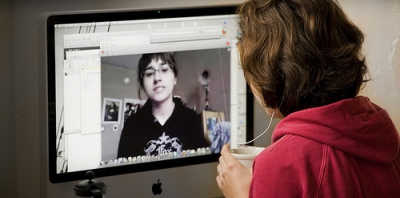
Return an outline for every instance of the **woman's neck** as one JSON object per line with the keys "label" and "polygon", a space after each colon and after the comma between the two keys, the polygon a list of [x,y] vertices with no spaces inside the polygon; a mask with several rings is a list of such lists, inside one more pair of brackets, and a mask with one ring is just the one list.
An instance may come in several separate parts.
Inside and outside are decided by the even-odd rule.
{"label": "woman's neck", "polygon": [[153,102],[152,103],[152,113],[153,115],[158,121],[161,125],[164,125],[165,123],[172,114],[173,110],[174,110],[175,104],[172,99],[172,97],[165,101],[157,103]]}

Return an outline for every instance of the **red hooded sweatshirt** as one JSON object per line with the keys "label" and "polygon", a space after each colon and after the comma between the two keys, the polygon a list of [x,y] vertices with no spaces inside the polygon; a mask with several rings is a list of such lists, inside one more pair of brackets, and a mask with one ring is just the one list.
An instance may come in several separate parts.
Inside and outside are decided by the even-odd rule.
{"label": "red hooded sweatshirt", "polygon": [[272,144],[265,149],[255,160],[253,167],[253,177],[250,189],[250,197],[265,198],[269,197],[274,198],[286,197],[291,198],[301,197],[308,198],[316,197],[325,198],[342,198],[346,197],[357,198],[400,198],[400,168],[399,135],[387,112],[378,106],[372,103],[365,97],[355,97],[357,98],[343,100],[329,105],[295,112],[282,119],[275,129],[272,136]]}

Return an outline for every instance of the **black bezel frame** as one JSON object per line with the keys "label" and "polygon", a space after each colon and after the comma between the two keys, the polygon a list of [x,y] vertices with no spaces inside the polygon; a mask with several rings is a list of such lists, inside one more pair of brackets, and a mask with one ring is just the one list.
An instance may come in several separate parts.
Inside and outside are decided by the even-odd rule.
{"label": "black bezel frame", "polygon": [[[82,12],[71,14],[60,14],[50,15],[46,20],[47,70],[47,82],[48,132],[48,154],[49,180],[53,183],[58,183],[86,179],[85,174],[88,170],[63,173],[56,173],[56,135],[56,122],[54,110],[56,101],[55,78],[55,45],[54,24],[60,24],[94,22],[101,22],[121,20],[155,19],[158,18],[171,18],[197,16],[207,16],[229,14],[235,14],[236,6],[230,5],[228,6],[219,6],[191,8],[169,9],[137,10],[114,11],[98,12]],[[95,173],[96,177],[102,177],[123,174],[147,171],[176,167],[207,163],[218,161],[220,154],[218,154],[181,158],[151,162],[117,166],[96,169],[90,170]],[[251,92],[247,91],[247,102],[246,109],[247,113],[246,128],[247,133],[246,138],[247,141],[253,139],[253,96]]]}

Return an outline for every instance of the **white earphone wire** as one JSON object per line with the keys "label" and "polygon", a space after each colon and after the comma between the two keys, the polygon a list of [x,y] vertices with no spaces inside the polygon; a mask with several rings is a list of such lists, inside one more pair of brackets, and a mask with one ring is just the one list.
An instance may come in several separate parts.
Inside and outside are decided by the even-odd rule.
{"label": "white earphone wire", "polygon": [[271,125],[275,112],[275,109],[271,116],[269,123],[269,125],[267,127],[262,133],[252,140],[244,143],[238,143],[239,146],[246,146],[246,144],[249,144],[253,142],[264,134],[268,131]]}

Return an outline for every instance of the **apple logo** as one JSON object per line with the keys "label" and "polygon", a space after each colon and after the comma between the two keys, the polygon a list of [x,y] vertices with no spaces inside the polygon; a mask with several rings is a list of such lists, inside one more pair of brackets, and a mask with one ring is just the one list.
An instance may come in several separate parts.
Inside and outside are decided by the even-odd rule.
{"label": "apple logo", "polygon": [[159,181],[161,180],[159,178],[158,181],[152,185],[152,191],[154,195],[158,195],[156,194],[160,195],[162,192],[161,185],[163,184]]}

